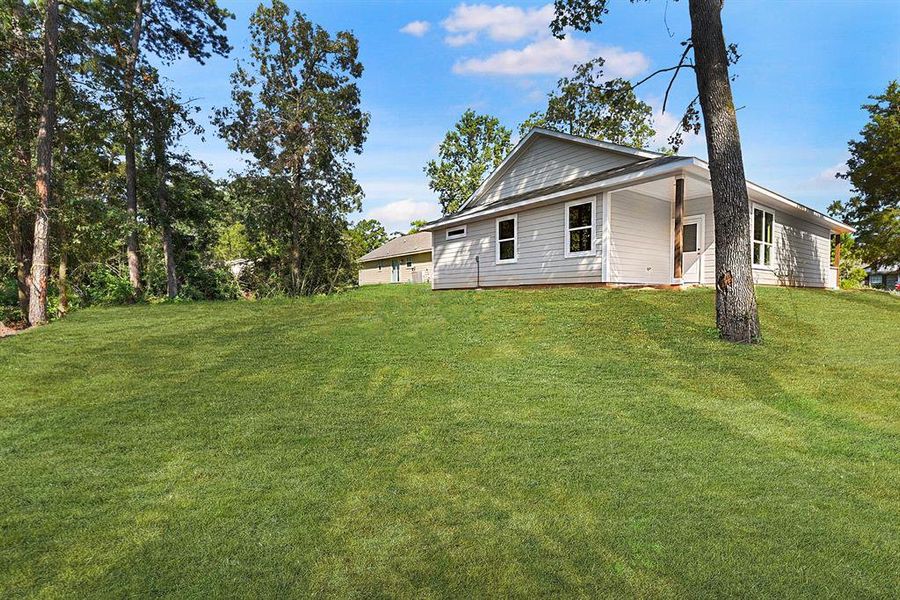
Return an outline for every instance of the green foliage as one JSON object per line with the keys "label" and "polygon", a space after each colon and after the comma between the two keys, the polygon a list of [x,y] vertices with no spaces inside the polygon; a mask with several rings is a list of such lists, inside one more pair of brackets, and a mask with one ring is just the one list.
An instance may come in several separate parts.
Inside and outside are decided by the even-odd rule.
{"label": "green foliage", "polygon": [[419,219],[420,220],[415,220],[410,223],[410,229],[407,234],[411,234],[418,233],[422,227],[423,227],[429,222],[425,220]]}
{"label": "green foliage", "polygon": [[488,115],[479,115],[469,108],[463,114],[460,119],[446,135],[438,150],[438,159],[429,161],[424,169],[429,181],[429,188],[438,193],[443,213],[448,214],[456,212],[475,191],[489,172],[501,162],[511,148],[511,132],[495,117]]}
{"label": "green foliage", "polygon": [[345,30],[332,35],[299,12],[292,13],[281,0],[274,0],[270,8],[261,4],[250,19],[250,61],[238,65],[231,77],[233,105],[216,110],[214,122],[231,149],[251,155],[250,168],[234,187],[243,193],[245,224],[258,245],[264,241],[267,261],[283,276],[283,288],[294,294],[309,294],[332,290],[352,280],[352,267],[345,237],[347,215],[360,207],[362,191],[354,177],[348,154],[361,152],[370,116],[361,110],[358,80],[362,74],[357,37]]}
{"label": "green foliage", "polygon": [[900,264],[900,84],[895,80],[890,82],[883,94],[870,97],[874,102],[862,106],[869,114],[869,121],[860,132],[861,139],[848,142],[851,157],[847,162],[848,170],[838,176],[851,181],[854,194],[846,203],[834,202],[828,210],[858,229],[856,235],[860,255],[865,262],[879,266]]}
{"label": "green foliage", "polygon": [[382,224],[378,221],[374,219],[362,219],[348,230],[349,241],[352,259],[354,263],[358,258],[379,247],[388,241],[388,236]]}
{"label": "green foliage", "polygon": [[223,262],[237,259],[244,258],[250,255],[250,244],[247,234],[246,227],[243,223],[237,222],[225,226],[220,229],[213,251],[215,258]]}
{"label": "green foliage", "polygon": [[573,76],[559,79],[556,89],[548,95],[548,103],[545,111],[532,113],[519,127],[520,137],[534,127],[543,127],[566,133],[639,148],[646,148],[656,132],[653,127],[652,110],[650,106],[637,98],[628,80],[618,78],[606,81],[603,76],[604,59],[598,58],[575,67]]}
{"label": "green foliage", "polygon": [[842,234],[836,238],[832,238],[830,264],[834,264],[835,255],[836,241],[840,240],[841,246],[840,263],[839,267],[840,285],[841,289],[855,289],[861,286],[866,277],[866,272],[864,269],[864,264],[860,256],[858,244],[851,234]]}
{"label": "green foliage", "polygon": [[129,280],[127,272],[118,266],[99,264],[88,271],[85,278],[86,284],[83,289],[81,296],[85,304],[92,305],[124,304],[130,302],[134,295],[134,290]]}

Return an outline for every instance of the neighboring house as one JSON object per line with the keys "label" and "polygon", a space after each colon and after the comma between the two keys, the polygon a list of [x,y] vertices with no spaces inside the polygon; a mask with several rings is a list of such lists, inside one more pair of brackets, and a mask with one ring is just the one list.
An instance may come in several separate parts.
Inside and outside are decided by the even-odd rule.
{"label": "neighboring house", "polygon": [[890,265],[877,268],[868,267],[864,268],[867,274],[865,281],[865,285],[874,288],[886,289],[892,291],[896,288],[900,274],[900,265]]}
{"label": "neighboring house", "polygon": [[431,281],[432,271],[432,235],[427,231],[395,238],[378,248],[359,258],[359,285],[365,285],[387,283],[421,283]]}
{"label": "neighboring house", "polygon": [[[693,157],[670,156],[537,128],[529,132],[456,214],[446,216],[422,228],[433,233],[433,289],[552,284],[653,285],[714,284],[715,242],[713,208],[708,163]],[[758,185],[748,182],[754,280],[761,284],[837,287],[837,268],[830,264],[831,235],[854,231],[851,227]]]}

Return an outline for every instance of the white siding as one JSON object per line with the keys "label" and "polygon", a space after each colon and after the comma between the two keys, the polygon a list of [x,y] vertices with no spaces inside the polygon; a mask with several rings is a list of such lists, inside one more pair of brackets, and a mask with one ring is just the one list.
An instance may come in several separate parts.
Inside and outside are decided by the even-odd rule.
{"label": "white siding", "polygon": [[[752,203],[760,204],[774,214],[774,238],[775,246],[772,268],[754,268],[754,281],[758,284],[827,287],[830,265],[830,231],[825,227],[814,224],[767,205],[757,199],[752,199]],[[706,222],[703,284],[715,285],[715,245],[714,222],[711,197],[685,200],[685,215],[706,214]]]}
{"label": "white siding", "polygon": [[610,221],[611,229],[610,266],[610,282],[625,284],[672,284],[673,259],[671,240],[672,236],[671,203],[626,190],[611,193]]}
{"label": "white siding", "polygon": [[487,189],[474,205],[485,204],[501,198],[527,192],[564,181],[629,164],[643,159],[633,156],[625,155],[559,139],[537,136],[500,178]]}
{"label": "white siding", "polygon": [[463,239],[446,240],[446,229],[434,231],[433,239],[433,288],[438,289],[476,287],[476,255],[480,260],[480,285],[485,286],[508,286],[538,284],[599,283],[602,277],[602,246],[598,242],[602,229],[602,207],[599,197],[595,203],[595,220],[594,243],[596,256],[565,258],[565,201],[518,212],[517,263],[496,265],[495,245],[496,235],[494,217],[468,224],[467,235]]}

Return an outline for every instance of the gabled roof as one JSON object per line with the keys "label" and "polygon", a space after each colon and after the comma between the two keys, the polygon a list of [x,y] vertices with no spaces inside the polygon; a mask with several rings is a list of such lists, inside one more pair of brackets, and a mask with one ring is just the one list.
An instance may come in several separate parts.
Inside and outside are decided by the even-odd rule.
{"label": "gabled roof", "polygon": [[[689,156],[667,156],[660,153],[637,149],[539,128],[533,128],[457,212],[428,223],[423,229],[430,231],[444,225],[461,223],[482,218],[490,214],[541,202],[554,201],[571,193],[629,185],[645,180],[681,172],[690,173],[708,182],[710,178],[708,162]],[[633,156],[638,159],[634,163],[568,180],[524,193],[502,197],[483,205],[468,206],[474,198],[489,188],[502,174],[535,136],[545,136]],[[854,233],[855,229],[820,212],[747,180],[748,189],[780,204],[825,222],[833,231]]]}
{"label": "gabled roof", "polygon": [[365,262],[410,255],[423,252],[430,252],[432,248],[432,234],[429,232],[420,232],[418,233],[401,236],[393,239],[381,246],[359,258],[357,262]]}
{"label": "gabled roof", "polygon": [[512,150],[481,184],[471,196],[462,204],[457,212],[461,212],[469,206],[473,200],[485,192],[515,163],[518,158],[533,142],[537,137],[544,137],[557,139],[620,154],[643,159],[657,158],[664,155],[657,152],[638,149],[626,146],[584,137],[564,133],[540,127],[533,127],[524,137],[519,140]]}
{"label": "gabled roof", "polygon": [[644,159],[634,163],[564,181],[527,192],[505,197],[493,202],[449,215],[443,217],[427,224],[428,229],[447,223],[451,223],[462,219],[491,213],[514,204],[525,203],[533,199],[539,199],[590,184],[597,184],[630,175],[641,175],[652,169],[656,171],[660,168],[686,166],[691,165],[693,160],[689,157],[669,156],[660,156],[656,158]]}

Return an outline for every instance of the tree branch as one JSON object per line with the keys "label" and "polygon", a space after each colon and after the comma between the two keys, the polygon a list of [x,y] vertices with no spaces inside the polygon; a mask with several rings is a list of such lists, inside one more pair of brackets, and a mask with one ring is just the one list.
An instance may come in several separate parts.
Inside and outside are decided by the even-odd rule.
{"label": "tree branch", "polygon": [[692,47],[692,43],[686,43],[684,51],[680,58],[679,62],[675,69],[675,71],[666,89],[662,106],[662,113],[665,112],[670,91],[681,67],[686,66],[694,67],[691,65],[685,65],[685,60]]}

